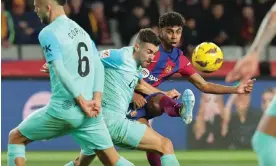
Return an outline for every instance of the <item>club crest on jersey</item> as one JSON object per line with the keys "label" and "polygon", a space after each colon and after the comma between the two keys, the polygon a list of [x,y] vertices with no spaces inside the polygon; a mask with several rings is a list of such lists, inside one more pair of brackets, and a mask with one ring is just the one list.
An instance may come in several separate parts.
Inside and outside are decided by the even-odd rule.
{"label": "club crest on jersey", "polygon": [[143,78],[147,78],[150,74],[149,70],[145,68],[143,68],[141,72],[142,72],[142,76]]}
{"label": "club crest on jersey", "polygon": [[171,73],[173,67],[169,65],[165,68],[165,73]]}
{"label": "club crest on jersey", "polygon": [[102,51],[100,56],[101,58],[105,58],[110,57],[110,50],[105,50],[103,51]]}

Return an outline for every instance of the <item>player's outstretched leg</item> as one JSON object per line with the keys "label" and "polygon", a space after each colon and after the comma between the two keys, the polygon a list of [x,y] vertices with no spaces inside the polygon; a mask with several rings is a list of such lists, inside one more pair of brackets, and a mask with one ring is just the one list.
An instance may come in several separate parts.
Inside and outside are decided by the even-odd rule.
{"label": "player's outstretched leg", "polygon": [[259,166],[272,166],[276,165],[276,156],[275,158],[276,150],[276,138],[272,136],[266,134],[259,131],[256,131],[254,135],[252,140],[252,144],[253,148],[257,154],[259,162]]}
{"label": "player's outstretched leg", "polygon": [[147,115],[149,117],[154,117],[162,115],[164,112],[168,115],[172,117],[181,117],[186,124],[188,124],[192,122],[193,110],[195,103],[195,98],[193,93],[190,89],[186,89],[183,93],[181,98],[182,102],[183,103],[178,103],[177,101],[161,93],[151,96],[148,100],[148,104],[146,105]]}
{"label": "player's outstretched leg", "polygon": [[[147,151],[146,154],[147,152],[147,157],[148,161],[151,166],[161,166],[161,155],[155,152],[151,152]],[[136,121],[138,121],[143,124],[145,124],[149,127],[151,127],[148,120],[145,118],[141,118]]]}
{"label": "player's outstretched leg", "polygon": [[30,140],[23,136],[17,128],[16,128],[12,130],[9,135],[8,153],[8,166],[24,166],[25,164],[25,145],[30,142],[31,142]]}
{"label": "player's outstretched leg", "polygon": [[[134,165],[123,157],[118,154],[114,147],[101,151],[96,151],[96,154],[90,154],[92,155],[84,154],[86,152],[81,152],[79,157],[74,161],[72,161],[64,165],[65,166],[89,166],[90,164],[95,158],[97,155],[100,160],[105,166],[134,166]],[[114,159],[114,156],[118,156],[116,157]],[[113,164],[114,163],[116,164]]]}
{"label": "player's outstretched leg", "polygon": [[172,142],[169,139],[162,136],[149,127],[147,127],[145,133],[140,142],[138,146],[138,149],[142,150],[155,152],[161,156],[161,165],[164,166],[178,166],[180,165],[174,153],[173,146]]}
{"label": "player's outstretched leg", "polygon": [[272,166],[276,165],[276,156],[275,158],[276,150],[276,131],[275,127],[276,123],[276,98],[275,96],[270,106],[268,107],[259,123],[258,128],[253,137],[252,138],[252,144],[253,148],[257,154],[258,155],[259,165],[262,166]]}
{"label": "player's outstretched leg", "polygon": [[102,115],[101,115],[97,117],[97,121],[95,118],[87,118],[79,129],[74,131],[72,135],[76,142],[80,144],[82,150],[79,157],[73,162],[68,163],[67,166],[73,166],[73,164],[79,166],[88,166],[92,161],[95,157],[96,154],[104,166],[133,166],[133,164],[122,157],[120,156],[114,147],[111,137],[104,121],[102,117]]}

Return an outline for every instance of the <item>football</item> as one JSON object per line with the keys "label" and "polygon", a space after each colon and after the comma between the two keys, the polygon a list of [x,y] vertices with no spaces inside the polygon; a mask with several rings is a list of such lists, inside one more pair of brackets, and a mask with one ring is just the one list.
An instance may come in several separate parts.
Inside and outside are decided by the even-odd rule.
{"label": "football", "polygon": [[215,44],[211,42],[204,42],[200,44],[194,49],[192,56],[192,63],[195,68],[199,71],[207,73],[210,73],[216,71],[222,66],[223,62],[223,53],[219,47]]}

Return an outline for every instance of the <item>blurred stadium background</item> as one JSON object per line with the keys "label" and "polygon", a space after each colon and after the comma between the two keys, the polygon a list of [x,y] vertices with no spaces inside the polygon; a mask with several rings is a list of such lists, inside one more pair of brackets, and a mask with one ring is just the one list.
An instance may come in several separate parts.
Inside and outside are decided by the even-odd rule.
{"label": "blurred stadium background", "polygon": [[[132,44],[139,29],[145,27],[157,28],[158,17],[165,12],[172,11],[180,12],[186,18],[186,25],[183,31],[183,38],[179,46],[189,59],[194,47],[202,41],[212,41],[219,45],[224,52],[225,62],[219,71],[204,76],[209,80],[218,83],[230,85],[224,82],[224,77],[233,67],[236,61],[243,56],[254,38],[261,21],[275,0],[69,0],[65,8],[67,15],[81,25],[90,35],[97,45],[99,50],[110,48],[117,48]],[[195,116],[193,124],[186,126],[179,118],[170,118],[165,115],[154,119],[151,123],[158,132],[171,139],[177,152],[177,156],[182,165],[195,166],[216,166],[220,165],[233,166],[257,166],[257,160],[255,154],[251,149],[250,140],[261,116],[272,97],[276,87],[276,39],[271,44],[262,54],[259,70],[256,74],[257,80],[255,88],[252,94],[239,96],[233,95],[217,95],[203,94],[186,81],[177,75],[159,87],[166,90],[174,88],[181,92],[187,88],[192,89],[196,96]],[[37,35],[43,27],[33,11],[33,0],[1,0],[1,58],[2,72],[1,143],[1,164],[6,166],[6,154],[9,131],[17,125],[34,111],[47,103],[51,94],[47,75],[38,72],[44,63],[43,53],[38,43]],[[34,142],[27,149],[27,166],[49,165],[54,166],[62,165],[71,160],[78,154],[79,148],[77,144],[73,142],[69,135],[55,140]],[[141,152],[119,149],[121,154],[132,161],[137,165],[148,165],[145,154]],[[98,160],[95,165],[100,165]]]}

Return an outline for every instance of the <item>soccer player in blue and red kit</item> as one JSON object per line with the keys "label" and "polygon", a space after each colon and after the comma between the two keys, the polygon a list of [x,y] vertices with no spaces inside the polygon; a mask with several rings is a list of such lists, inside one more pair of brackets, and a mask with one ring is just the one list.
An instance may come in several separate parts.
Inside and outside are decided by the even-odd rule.
{"label": "soccer player in blue and red kit", "polygon": [[[173,90],[166,92],[154,90],[158,93],[151,94],[154,89],[152,87],[158,87],[164,81],[174,74],[179,73],[183,76],[187,76],[189,81],[204,93],[223,94],[246,94],[252,91],[254,80],[249,80],[236,86],[226,86],[212,83],[206,81],[193,69],[192,65],[186,57],[184,56],[182,51],[176,47],[180,40],[182,33],[182,29],[184,25],[184,18],[178,13],[174,12],[170,12],[162,15],[159,19],[159,36],[161,43],[153,61],[147,68],[143,70],[143,76],[144,80],[136,86],[136,92],[133,98],[133,102],[130,107],[128,118],[135,119],[142,123],[149,125],[148,120],[157,116],[159,116],[165,112],[172,117],[181,117],[186,124],[192,123],[192,112],[195,101],[194,95],[190,89],[185,90],[182,96],[182,102],[178,103],[174,98],[179,98],[180,94],[175,90]],[[152,152],[147,152],[148,160],[151,166],[161,166],[160,155]],[[149,94],[143,94],[139,92],[139,86],[147,86],[149,90]]]}

